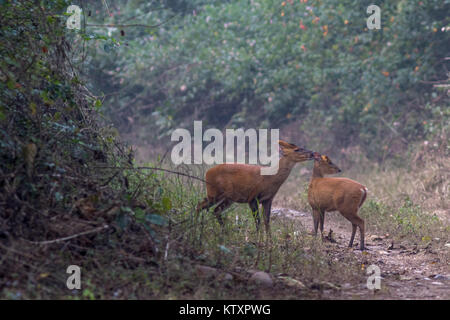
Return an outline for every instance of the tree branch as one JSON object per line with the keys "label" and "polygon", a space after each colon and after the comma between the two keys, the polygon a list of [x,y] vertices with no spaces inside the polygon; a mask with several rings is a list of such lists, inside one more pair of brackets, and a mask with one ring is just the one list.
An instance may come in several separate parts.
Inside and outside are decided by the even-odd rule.
{"label": "tree branch", "polygon": [[73,235],[66,237],[56,239],[52,240],[42,241],[35,242],[37,241],[32,241],[26,240],[29,242],[35,244],[44,245],[49,244],[56,243],[68,240],[84,235],[92,233],[95,233],[103,230],[109,228],[108,224],[88,231],[83,232]]}
{"label": "tree branch", "polygon": [[136,27],[151,28],[155,28],[159,27],[164,24],[173,19],[173,18],[177,16],[175,15],[160,23],[155,25],[137,24],[86,24],[86,26],[91,27],[112,27],[121,28]]}
{"label": "tree branch", "polygon": [[184,176],[201,181],[206,183],[206,181],[200,178],[193,176],[180,172],[161,168],[155,167],[123,167],[105,166],[98,166],[100,167],[95,167],[93,168],[100,169],[110,169],[129,170],[147,170],[145,169],[151,170],[162,171],[171,173]]}

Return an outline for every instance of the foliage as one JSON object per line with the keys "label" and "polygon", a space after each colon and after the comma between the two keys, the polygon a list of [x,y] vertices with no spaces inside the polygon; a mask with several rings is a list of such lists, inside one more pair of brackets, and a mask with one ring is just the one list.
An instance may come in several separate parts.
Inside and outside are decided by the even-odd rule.
{"label": "foliage", "polygon": [[[35,237],[42,237],[46,218],[61,210],[73,211],[73,203],[78,199],[87,197],[85,188],[94,188],[85,178],[93,166],[112,160],[113,138],[97,127],[95,107],[98,101],[82,85],[67,57],[68,45],[64,28],[65,16],[60,14],[69,4],[65,1],[58,1],[37,6],[31,1],[18,2],[3,2],[1,34],[3,40],[0,46],[2,58],[0,68],[2,74],[0,94],[1,102],[0,127],[1,160],[0,164],[1,184],[1,203],[5,207],[1,215],[9,221],[3,231],[13,236],[24,231],[16,227],[17,223],[34,225],[29,235]],[[28,210],[36,210],[32,215]]]}
{"label": "foliage", "polygon": [[[110,260],[110,249],[119,247],[131,253],[143,239],[152,243],[145,228],[132,219],[126,230],[134,227],[134,233],[120,233],[120,216],[130,208],[138,207],[133,196],[135,189],[130,189],[127,176],[120,171],[107,168],[133,164],[132,154],[119,142],[110,128],[100,126],[98,110],[101,106],[100,98],[91,94],[80,80],[75,60],[69,55],[78,48],[71,46],[70,38],[75,35],[65,27],[67,17],[64,13],[70,1],[0,1],[0,32],[2,40],[0,44],[0,276],[0,296],[14,298],[38,298],[42,288],[54,287],[49,294],[55,297],[61,290],[67,292],[65,272],[66,268],[75,262],[88,270],[99,251],[104,253],[101,259]],[[93,288],[88,286],[82,293],[82,298],[93,299]],[[66,237],[75,239],[71,243],[65,242]],[[152,251],[151,245],[142,254]],[[81,32],[81,37],[88,37]]]}
{"label": "foliage", "polygon": [[375,200],[369,200],[365,206],[361,210],[361,214],[366,220],[368,224],[375,227],[374,229],[380,231],[387,232],[397,238],[402,239],[406,237],[412,238],[414,241],[419,242],[423,239],[429,238],[433,235],[436,235],[436,231],[440,229],[442,225],[436,215],[432,215],[425,213],[421,207],[414,204],[408,199],[405,199],[402,205],[398,208],[384,204]]}
{"label": "foliage", "polygon": [[[383,1],[378,3],[381,9],[381,30],[367,30],[366,25],[368,1],[345,0],[299,1],[243,1],[194,3],[195,10],[188,12],[156,30],[131,31],[122,39],[125,44],[112,54],[97,51],[96,63],[90,65],[90,72],[98,78],[96,89],[105,92],[107,109],[113,121],[124,130],[142,128],[141,138],[146,140],[150,131],[159,130],[160,137],[166,135],[175,127],[192,127],[192,120],[203,120],[206,126],[225,127],[282,127],[290,122],[297,121],[299,130],[308,144],[327,149],[359,144],[372,159],[382,160],[388,152],[406,150],[409,142],[421,139],[427,134],[427,122],[435,118],[436,111],[448,108],[446,92],[433,89],[432,84],[446,79],[448,64],[445,60],[449,39],[447,13],[450,2],[441,0]],[[148,13],[158,23],[171,15],[170,8],[162,14]],[[126,8],[117,21],[140,11]],[[112,34],[119,34],[120,29],[112,29]]]}

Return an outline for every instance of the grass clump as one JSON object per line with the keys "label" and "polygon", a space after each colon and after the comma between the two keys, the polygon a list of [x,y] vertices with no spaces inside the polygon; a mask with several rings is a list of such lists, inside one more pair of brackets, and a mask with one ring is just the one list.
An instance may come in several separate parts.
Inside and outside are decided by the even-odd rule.
{"label": "grass clump", "polygon": [[370,226],[373,232],[378,232],[387,233],[398,239],[407,239],[415,242],[434,237],[438,237],[445,236],[445,231],[448,231],[448,227],[446,228],[436,215],[427,213],[419,206],[415,204],[407,197],[400,206],[396,207],[392,205],[387,205],[379,201],[369,199],[361,209],[361,216],[365,219],[366,224]]}

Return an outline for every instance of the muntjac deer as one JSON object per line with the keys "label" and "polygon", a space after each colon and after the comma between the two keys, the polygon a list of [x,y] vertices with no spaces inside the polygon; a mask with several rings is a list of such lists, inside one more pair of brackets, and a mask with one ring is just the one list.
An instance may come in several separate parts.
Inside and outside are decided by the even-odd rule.
{"label": "muntjac deer", "polygon": [[364,251],[364,220],[358,216],[358,212],[365,200],[369,189],[357,182],[347,178],[340,178],[336,177],[330,178],[324,178],[324,175],[337,173],[342,171],[326,156],[314,152],[314,165],[312,177],[309,187],[308,194],[308,201],[313,210],[314,232],[317,236],[317,231],[319,223],[321,234],[323,230],[325,212],[330,211],[338,211],[347,219],[352,223],[352,234],[348,247],[352,247],[357,227],[359,227],[360,233],[360,249]]}
{"label": "muntjac deer", "polygon": [[206,174],[207,197],[197,205],[197,212],[211,207],[215,205],[214,213],[222,226],[223,222],[221,212],[230,206],[233,202],[242,203],[248,203],[252,211],[255,218],[256,227],[259,232],[260,221],[258,203],[262,204],[264,211],[264,218],[266,233],[270,236],[270,214],[272,201],[278,190],[289,175],[292,169],[297,162],[301,162],[313,159],[313,153],[309,151],[292,144],[279,140],[281,155],[278,166],[279,168],[277,173],[273,175],[260,175],[261,166],[242,164],[220,164],[208,170]]}

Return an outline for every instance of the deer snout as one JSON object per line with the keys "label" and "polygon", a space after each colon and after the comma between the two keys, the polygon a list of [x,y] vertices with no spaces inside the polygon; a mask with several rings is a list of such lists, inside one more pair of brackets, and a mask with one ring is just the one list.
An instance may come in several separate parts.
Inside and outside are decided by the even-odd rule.
{"label": "deer snout", "polygon": [[314,152],[311,151],[303,148],[299,148],[295,151],[298,153],[302,154],[302,156],[304,156],[308,158],[309,160],[314,159]]}
{"label": "deer snout", "polygon": [[314,157],[314,152],[311,151],[306,149],[303,149],[302,152],[306,153],[310,159],[313,159]]}

